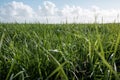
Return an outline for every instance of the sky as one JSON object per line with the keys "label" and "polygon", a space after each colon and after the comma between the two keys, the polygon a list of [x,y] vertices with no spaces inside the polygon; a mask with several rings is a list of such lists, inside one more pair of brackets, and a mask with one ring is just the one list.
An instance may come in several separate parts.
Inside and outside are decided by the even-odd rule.
{"label": "sky", "polygon": [[63,23],[67,21],[69,23],[91,23],[95,22],[95,21],[100,23],[102,22],[106,23],[115,22],[113,21],[119,22],[120,8],[120,4],[119,6],[120,0],[0,0],[0,22],[17,22],[22,23],[27,22],[32,23],[36,22],[43,23]]}

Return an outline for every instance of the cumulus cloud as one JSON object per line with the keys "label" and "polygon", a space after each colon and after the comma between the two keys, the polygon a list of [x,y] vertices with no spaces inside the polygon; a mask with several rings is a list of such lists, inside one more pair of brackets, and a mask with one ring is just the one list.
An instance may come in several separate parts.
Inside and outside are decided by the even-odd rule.
{"label": "cumulus cloud", "polygon": [[80,7],[82,6],[78,6],[72,5],[74,6],[66,5],[62,7],[64,8],[60,9],[53,3],[49,1],[44,1],[43,5],[38,6],[38,9],[36,11],[28,5],[23,3],[24,2],[18,2],[14,1],[9,3],[4,5],[5,6],[0,7],[0,20],[3,22],[26,22],[24,21],[29,22],[36,22],[47,23],[45,22],[52,23],[59,23],[66,22],[67,19],[67,22],[71,23],[75,22],[76,23],[93,23],[95,21],[95,17],[97,17],[97,22],[102,22],[102,19],[105,23],[108,22],[113,22],[115,20],[119,21],[119,19],[120,9],[102,9],[96,6],[91,6],[91,7],[87,9],[85,8]]}
{"label": "cumulus cloud", "polygon": [[48,1],[44,1],[44,2],[43,6],[39,6],[39,10],[41,14],[39,15],[48,16],[55,15],[57,11],[56,5],[53,3]]}
{"label": "cumulus cloud", "polygon": [[22,3],[23,2],[16,2],[14,1],[5,5],[0,8],[0,17],[2,17],[2,21],[5,22],[12,22],[16,21],[20,22],[28,20],[30,20],[35,16],[32,16],[36,14],[35,13],[31,7]]}

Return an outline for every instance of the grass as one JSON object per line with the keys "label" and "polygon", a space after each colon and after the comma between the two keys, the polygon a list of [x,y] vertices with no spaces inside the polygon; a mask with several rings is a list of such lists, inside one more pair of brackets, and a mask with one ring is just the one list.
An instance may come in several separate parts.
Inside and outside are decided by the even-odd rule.
{"label": "grass", "polygon": [[120,80],[120,24],[114,24],[116,23],[108,24],[16,24],[18,23],[12,24],[6,24],[0,23],[0,80]]}

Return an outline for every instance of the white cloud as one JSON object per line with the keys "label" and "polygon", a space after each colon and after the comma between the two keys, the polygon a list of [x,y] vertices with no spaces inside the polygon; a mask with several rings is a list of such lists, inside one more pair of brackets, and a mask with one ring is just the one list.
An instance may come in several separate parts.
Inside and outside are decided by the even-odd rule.
{"label": "white cloud", "polygon": [[73,6],[66,5],[61,9],[60,9],[53,3],[49,1],[44,1],[43,5],[38,6],[38,10],[34,11],[33,8],[32,8],[28,5],[25,4],[21,2],[12,1],[14,2],[9,3],[5,5],[0,8],[0,20],[3,22],[15,22],[13,21],[22,22],[36,22],[47,23],[45,22],[53,23],[57,23],[66,22],[67,19],[67,22],[71,23],[72,22],[80,23],[80,22],[84,23],[88,23],[88,22],[90,23],[95,21],[95,16],[97,16],[97,21],[100,22],[102,21],[102,17],[104,21],[105,22],[113,22],[115,20],[119,21],[119,18],[117,18],[120,13],[120,9],[102,9],[96,6],[92,6],[89,8],[88,9],[73,5]]}
{"label": "white cloud", "polygon": [[57,9],[55,4],[49,1],[44,1],[44,5],[43,6],[39,6],[39,9],[40,15],[46,16],[50,16],[53,15],[54,17],[57,12]]}
{"label": "white cloud", "polygon": [[0,8],[0,13],[1,11],[0,16],[2,17],[2,21],[7,22],[12,22],[16,21],[21,22],[28,20],[29,21],[33,18],[35,13],[31,7],[22,3],[23,2],[17,2],[13,1],[13,2],[7,4]]}

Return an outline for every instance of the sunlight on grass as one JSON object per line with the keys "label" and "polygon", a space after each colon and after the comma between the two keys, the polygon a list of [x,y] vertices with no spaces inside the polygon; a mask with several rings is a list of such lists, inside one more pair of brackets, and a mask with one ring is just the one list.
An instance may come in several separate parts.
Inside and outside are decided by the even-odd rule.
{"label": "sunlight on grass", "polygon": [[111,23],[113,24],[58,24],[20,24],[16,23],[12,24],[7,24],[0,23],[0,79],[3,80],[57,80],[105,80],[119,80],[120,74],[120,42],[120,33],[119,24]]}

